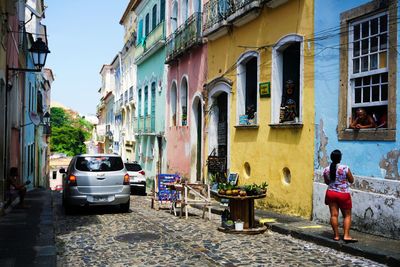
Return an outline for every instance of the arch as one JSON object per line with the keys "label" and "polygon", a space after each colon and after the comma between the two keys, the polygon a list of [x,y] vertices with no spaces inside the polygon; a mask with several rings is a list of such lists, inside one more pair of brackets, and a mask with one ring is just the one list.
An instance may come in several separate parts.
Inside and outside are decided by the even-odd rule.
{"label": "arch", "polygon": [[255,51],[247,51],[240,56],[237,62],[237,100],[236,102],[237,106],[236,123],[239,124],[243,123],[239,121],[240,116],[247,115],[248,119],[248,123],[253,124],[257,124],[257,115],[259,111],[259,100],[258,86],[259,82],[260,58],[259,53]]}
{"label": "arch", "polygon": [[180,124],[181,126],[185,126],[188,125],[188,88],[188,79],[187,75],[183,75],[181,81],[179,93],[180,113]]}
{"label": "arch", "polygon": [[298,90],[298,118],[300,123],[302,120],[302,95],[304,66],[303,65],[304,60],[303,51],[304,47],[303,43],[304,37],[297,34],[290,34],[281,38],[274,46],[272,50],[272,65],[271,80],[273,85],[271,89],[271,123],[276,124],[280,123],[279,114],[280,116],[280,109],[284,85],[283,87],[284,72],[283,74],[284,64],[284,54],[286,49],[290,48],[291,45],[298,43],[300,47],[299,56],[299,63]]}
{"label": "arch", "polygon": [[191,163],[190,161],[191,171],[190,176],[191,182],[200,182],[203,176],[203,170],[202,166],[204,161],[203,154],[204,147],[203,146],[203,138],[204,112],[203,97],[200,92],[196,92],[192,100],[191,107],[190,132],[190,137],[191,157],[190,155]]}
{"label": "arch", "polygon": [[170,126],[177,126],[177,85],[176,80],[173,80],[172,83],[170,93]]}
{"label": "arch", "polygon": [[171,28],[171,33],[175,32],[177,28],[178,12],[178,5],[177,1],[174,1],[172,4],[172,13],[170,18]]}
{"label": "arch", "polygon": [[[213,81],[207,86],[210,86],[208,96],[208,102],[207,109],[206,113],[209,118],[208,127],[208,135],[207,133],[208,141],[208,153],[210,153],[215,149],[218,153],[218,130],[219,114],[218,99],[221,95],[225,95],[226,97],[225,103],[227,116],[226,119],[229,127],[230,117],[230,106],[232,94],[231,83],[226,79],[222,79],[220,78]],[[227,145],[226,149],[227,161],[227,171],[229,171],[230,165],[230,156],[229,158],[230,150],[229,144],[230,142],[230,130],[227,126],[226,137],[226,141]]]}

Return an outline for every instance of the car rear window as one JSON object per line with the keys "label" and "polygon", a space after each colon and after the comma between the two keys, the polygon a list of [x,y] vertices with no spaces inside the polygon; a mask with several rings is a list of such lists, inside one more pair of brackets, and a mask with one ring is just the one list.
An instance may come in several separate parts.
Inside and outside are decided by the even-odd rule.
{"label": "car rear window", "polygon": [[78,157],[76,163],[76,169],[82,171],[102,172],[107,171],[118,171],[123,169],[124,167],[122,160],[120,157],[105,156],[86,156],[84,157]]}
{"label": "car rear window", "polygon": [[139,164],[133,163],[125,163],[125,168],[126,166],[127,171],[138,171],[142,170],[141,166]]}

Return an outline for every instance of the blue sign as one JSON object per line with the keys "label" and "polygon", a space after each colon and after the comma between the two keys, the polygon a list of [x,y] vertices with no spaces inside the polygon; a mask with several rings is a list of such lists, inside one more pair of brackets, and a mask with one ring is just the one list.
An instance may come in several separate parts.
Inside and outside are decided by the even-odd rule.
{"label": "blue sign", "polygon": [[173,183],[180,180],[180,179],[179,175],[175,174],[159,174],[158,177],[158,200],[161,201],[173,201],[179,199],[179,192],[175,190],[171,190],[167,185]]}

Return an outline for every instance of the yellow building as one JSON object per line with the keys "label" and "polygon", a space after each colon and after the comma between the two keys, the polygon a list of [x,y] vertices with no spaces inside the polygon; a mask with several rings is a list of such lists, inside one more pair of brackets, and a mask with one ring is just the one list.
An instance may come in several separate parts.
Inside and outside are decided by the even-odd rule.
{"label": "yellow building", "polygon": [[213,153],[220,157],[226,157],[226,168],[228,173],[239,173],[239,185],[265,182],[269,184],[266,198],[255,203],[260,208],[270,209],[283,213],[311,217],[312,201],[314,137],[314,88],[313,37],[313,0],[287,0],[243,1],[233,0],[223,3],[219,0],[211,0],[204,5],[205,18],[203,29],[208,41],[208,81],[207,85],[206,148],[209,156]]}

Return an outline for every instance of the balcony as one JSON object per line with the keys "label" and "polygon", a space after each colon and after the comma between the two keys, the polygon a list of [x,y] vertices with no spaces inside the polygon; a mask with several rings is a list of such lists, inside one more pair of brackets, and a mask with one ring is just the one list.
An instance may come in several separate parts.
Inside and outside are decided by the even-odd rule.
{"label": "balcony", "polygon": [[134,124],[133,127],[135,134],[139,134],[154,133],[155,131],[155,116],[153,115],[144,115],[146,116],[135,117],[133,121]]}
{"label": "balcony", "polygon": [[188,50],[194,46],[202,43],[202,35],[201,22],[202,13],[196,12],[189,17],[184,24],[180,25],[178,29],[167,38],[166,43],[166,63],[168,64],[175,60],[182,55]]}
{"label": "balcony", "polygon": [[210,39],[214,40],[224,35],[228,32],[228,28],[232,26],[241,26],[258,17],[263,7],[263,2],[269,2],[269,0],[211,0],[204,4],[203,25],[203,34]]}
{"label": "balcony", "polygon": [[165,25],[164,21],[161,21],[144,39],[144,41],[136,45],[135,54],[135,63],[138,64],[142,63],[145,60],[165,44]]}

